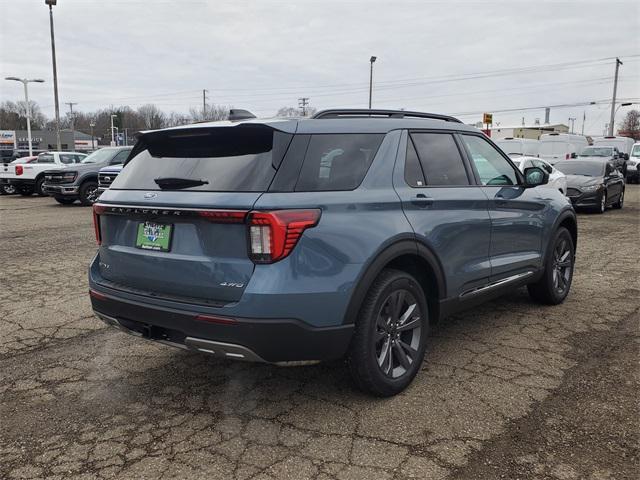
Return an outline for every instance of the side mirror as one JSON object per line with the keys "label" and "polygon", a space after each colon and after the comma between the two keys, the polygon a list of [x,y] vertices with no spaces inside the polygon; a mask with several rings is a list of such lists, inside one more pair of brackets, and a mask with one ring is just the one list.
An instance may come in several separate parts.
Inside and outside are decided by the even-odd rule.
{"label": "side mirror", "polygon": [[537,167],[529,167],[524,170],[525,183],[525,187],[535,187],[541,185],[547,184],[549,180],[549,174],[541,168]]}
{"label": "side mirror", "polygon": [[571,154],[570,158],[574,159],[578,157],[577,156],[576,152],[575,152],[571,153]]}
{"label": "side mirror", "polygon": [[623,154],[624,156],[624,160],[627,161],[629,160],[629,154],[625,153]]}

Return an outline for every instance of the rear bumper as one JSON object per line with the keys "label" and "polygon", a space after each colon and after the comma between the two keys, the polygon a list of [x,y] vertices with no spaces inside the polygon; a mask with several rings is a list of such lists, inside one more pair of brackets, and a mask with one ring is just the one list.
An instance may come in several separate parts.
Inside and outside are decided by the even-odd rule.
{"label": "rear bumper", "polygon": [[35,184],[35,179],[26,179],[10,178],[8,179],[4,179],[6,183],[19,187],[20,186],[34,186]]}
{"label": "rear bumper", "polygon": [[134,335],[180,348],[211,354],[222,358],[277,363],[321,361],[342,358],[346,352],[353,332],[353,325],[342,325],[335,327],[314,328],[296,319],[258,319],[222,317],[205,319],[198,318],[198,313],[190,310],[180,310],[119,298],[113,293],[92,285],[91,302],[94,311],[104,322]]}
{"label": "rear bumper", "polygon": [[49,184],[45,183],[43,186],[43,192],[50,195],[67,196],[78,196],[78,186],[71,184]]}

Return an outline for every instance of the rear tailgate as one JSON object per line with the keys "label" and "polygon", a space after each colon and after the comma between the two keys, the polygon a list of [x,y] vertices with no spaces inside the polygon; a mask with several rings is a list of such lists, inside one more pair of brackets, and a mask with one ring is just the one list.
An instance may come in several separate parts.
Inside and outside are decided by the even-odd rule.
{"label": "rear tailgate", "polygon": [[[188,302],[218,305],[239,301],[254,270],[254,264],[248,254],[248,233],[245,217],[271,182],[292,136],[264,126],[254,125],[250,128],[240,125],[232,127],[155,132],[141,138],[126,166],[104,193],[95,208],[101,240],[99,255],[99,274],[113,287],[137,293]],[[179,186],[173,185],[177,181],[188,182]],[[169,187],[162,182],[171,180]]]}

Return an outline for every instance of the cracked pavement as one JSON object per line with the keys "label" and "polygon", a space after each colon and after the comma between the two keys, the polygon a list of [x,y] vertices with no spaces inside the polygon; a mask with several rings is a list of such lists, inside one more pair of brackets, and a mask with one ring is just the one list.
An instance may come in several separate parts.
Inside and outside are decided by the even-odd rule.
{"label": "cracked pavement", "polygon": [[[392,399],[373,399],[354,390],[341,363],[291,368],[223,361],[137,339],[105,326],[91,314],[85,268],[96,250],[90,209],[78,206],[62,207],[49,198],[0,197],[0,479],[178,478],[245,479],[397,479],[504,478],[612,479],[633,478],[639,467],[637,344],[639,297],[640,186],[628,185],[625,209],[608,211],[603,215],[580,214],[577,264],[571,294],[564,304],[551,308],[531,303],[524,289],[444,321],[433,333],[423,368],[410,388]],[[587,421],[579,412],[591,407],[611,429],[579,429]],[[620,357],[604,351],[602,345],[620,345]],[[593,375],[606,367],[612,375]],[[617,375],[626,383],[606,382]]]}

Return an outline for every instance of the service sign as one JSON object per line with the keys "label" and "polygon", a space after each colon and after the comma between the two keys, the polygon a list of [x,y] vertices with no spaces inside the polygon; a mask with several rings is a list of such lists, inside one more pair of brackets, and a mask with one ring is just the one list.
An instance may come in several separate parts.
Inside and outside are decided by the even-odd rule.
{"label": "service sign", "polygon": [[10,145],[15,146],[16,140],[15,135],[15,131],[4,130],[0,130],[0,144],[5,145]]}

